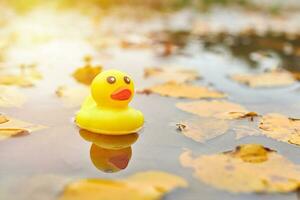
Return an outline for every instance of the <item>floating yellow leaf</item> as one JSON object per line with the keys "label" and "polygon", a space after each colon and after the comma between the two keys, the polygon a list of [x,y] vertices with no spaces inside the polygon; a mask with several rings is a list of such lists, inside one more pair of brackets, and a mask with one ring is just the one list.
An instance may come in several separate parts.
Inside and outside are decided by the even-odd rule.
{"label": "floating yellow leaf", "polygon": [[64,106],[69,108],[73,107],[77,107],[81,105],[85,98],[89,95],[89,91],[88,87],[84,86],[77,86],[73,87],[65,86],[59,86],[56,91],[56,95],[61,99],[62,99]]}
{"label": "floating yellow leaf", "polygon": [[197,177],[208,185],[224,190],[237,193],[260,192],[289,192],[298,190],[300,187],[300,166],[293,163],[274,151],[257,144],[248,144],[246,145],[238,146],[235,150],[219,154],[211,155],[203,155],[196,158],[193,158],[190,151],[184,152],[180,157],[180,161],[183,166],[193,168]]}
{"label": "floating yellow leaf", "polygon": [[178,128],[180,132],[182,132],[185,136],[190,138],[198,142],[204,142],[207,140],[213,139],[214,138],[225,133],[228,130],[229,126],[228,122],[224,120],[211,118],[204,118],[206,119],[190,120],[192,121],[181,122],[177,124],[177,128]]}
{"label": "floating yellow leaf", "polygon": [[145,93],[147,94],[152,93],[156,93],[165,96],[180,98],[200,99],[203,98],[224,98],[225,94],[222,93],[214,90],[212,90],[206,87],[196,86],[188,84],[180,84],[172,82],[162,84],[158,85],[148,88],[141,92],[139,93]]}
{"label": "floating yellow leaf", "polygon": [[260,74],[254,74],[234,75],[230,78],[240,83],[245,84],[249,86],[254,88],[257,87],[273,87],[284,86],[292,84],[296,82],[296,80],[293,74],[289,72],[283,71],[270,71],[272,72],[267,72]]}
{"label": "floating yellow leaf", "polygon": [[223,100],[214,100],[210,101],[204,100],[200,100],[202,101],[196,101],[184,103],[178,103],[177,102],[176,107],[184,111],[198,115],[202,117],[212,117],[220,119],[237,119],[242,118],[250,112],[247,109],[242,106],[238,104]]}
{"label": "floating yellow leaf", "polygon": [[13,88],[2,86],[0,86],[0,107],[21,107],[24,103],[26,101],[26,97],[24,95]]}
{"label": "floating yellow leaf", "polygon": [[36,81],[42,79],[42,77],[41,73],[37,70],[35,65],[22,65],[20,66],[21,72],[20,74],[5,74],[0,76],[0,84],[3,85],[14,85],[22,87],[30,87],[34,86],[35,82]]}
{"label": "floating yellow leaf", "polygon": [[45,126],[37,125],[26,122],[12,118],[6,116],[0,115],[0,119],[2,123],[0,123],[0,140],[9,138],[10,137],[14,137],[28,134],[34,131],[37,131],[46,128]]}
{"label": "floating yellow leaf", "polygon": [[6,118],[8,117],[4,117],[6,116],[0,114],[0,124],[10,121]]}
{"label": "floating yellow leaf", "polygon": [[22,87],[31,87],[35,84],[34,83],[30,78],[22,76],[23,75],[14,75],[9,74],[5,75],[1,75],[0,78],[0,84],[5,85],[16,85]]}
{"label": "floating yellow leaf", "polygon": [[146,68],[144,71],[144,76],[145,78],[149,78],[153,77],[163,81],[171,82],[182,83],[195,80],[200,79],[200,77],[199,73],[195,70],[185,69],[181,69],[177,67],[165,67],[161,68]]}
{"label": "floating yellow leaf", "polygon": [[92,66],[91,63],[91,57],[86,57],[85,60],[85,66],[78,68],[72,75],[77,81],[86,85],[90,85],[92,81],[102,70],[102,66]]}
{"label": "floating yellow leaf", "polygon": [[285,142],[297,145],[300,145],[300,119],[289,118],[289,117],[280,114],[274,113],[264,115],[259,126],[259,127],[262,131],[263,134],[274,139]]}
{"label": "floating yellow leaf", "polygon": [[162,172],[156,171],[150,171],[138,173],[126,179],[120,180],[94,179],[84,179],[68,184],[63,193],[59,199],[62,200],[83,200],[81,199],[96,200],[102,199],[109,200],[121,200],[125,199],[136,200],[156,200],[161,198],[165,193],[170,191],[178,187],[186,187],[187,183],[181,178],[177,176],[170,174]]}

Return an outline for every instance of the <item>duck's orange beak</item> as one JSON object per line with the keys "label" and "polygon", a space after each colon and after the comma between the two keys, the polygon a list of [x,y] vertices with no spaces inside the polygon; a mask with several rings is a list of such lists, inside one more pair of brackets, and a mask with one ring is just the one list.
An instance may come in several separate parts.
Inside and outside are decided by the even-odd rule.
{"label": "duck's orange beak", "polygon": [[118,89],[111,94],[111,98],[115,100],[121,100],[119,101],[128,100],[131,96],[132,92],[128,89],[121,88],[119,89]]}

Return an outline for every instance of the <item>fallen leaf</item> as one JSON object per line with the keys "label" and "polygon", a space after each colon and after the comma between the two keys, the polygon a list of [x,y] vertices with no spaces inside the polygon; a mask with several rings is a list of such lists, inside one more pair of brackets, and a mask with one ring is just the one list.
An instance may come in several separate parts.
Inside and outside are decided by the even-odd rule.
{"label": "fallen leaf", "polygon": [[35,65],[21,65],[20,68],[20,74],[5,74],[0,76],[0,84],[3,85],[14,85],[22,87],[30,87],[34,86],[35,82],[38,80],[42,79],[42,77],[41,73],[37,70]]}
{"label": "fallen leaf", "polygon": [[89,95],[89,91],[88,87],[84,86],[76,86],[72,87],[66,86],[59,86],[56,91],[56,95],[61,99],[65,107],[71,108],[74,107],[79,107],[87,96]]}
{"label": "fallen leaf", "polygon": [[0,114],[0,124],[10,121],[6,118],[8,117],[3,116],[5,115]]}
{"label": "fallen leaf", "polygon": [[176,107],[184,111],[195,114],[202,117],[212,117],[220,119],[237,119],[242,118],[250,113],[247,109],[242,106],[238,104],[223,100],[214,100],[210,101],[206,100],[202,100],[200,101],[186,102],[178,103],[177,102]]}
{"label": "fallen leaf", "polygon": [[266,192],[290,192],[298,190],[300,187],[300,166],[293,163],[274,151],[270,149],[257,144],[248,144],[239,146],[233,151],[210,155],[204,155],[194,158],[189,150],[181,154],[180,159],[181,164],[185,167],[189,167],[195,169],[195,174],[200,180],[209,185],[219,189],[235,193]]}
{"label": "fallen leaf", "polygon": [[190,81],[193,81],[201,78],[199,74],[196,70],[184,69],[182,69],[178,67],[162,67],[160,68],[148,68],[144,69],[144,77],[147,78],[154,78],[167,82],[171,82],[182,83]]}
{"label": "fallen leaf", "polygon": [[233,127],[233,131],[234,131],[236,135],[236,139],[240,139],[245,137],[248,136],[256,136],[261,135],[261,132],[253,127],[251,127],[248,125],[236,125]]}
{"label": "fallen leaf", "polygon": [[108,200],[121,200],[125,199],[136,200],[156,200],[162,198],[164,194],[178,187],[186,187],[187,185],[186,181],[179,177],[168,173],[156,171],[150,171],[138,173],[126,179],[118,180],[96,179],[85,179],[76,181],[71,183],[67,185],[59,200],[80,200],[84,199],[95,200],[103,199]]}
{"label": "fallen leaf", "polygon": [[281,141],[297,145],[300,145],[300,119],[298,119],[290,118],[284,115],[275,113],[271,113],[262,117],[259,127],[262,131],[262,133],[268,137]]}
{"label": "fallen leaf", "polygon": [[3,85],[16,85],[22,87],[31,87],[35,84],[34,83],[30,78],[22,76],[23,75],[14,75],[9,74],[5,75],[1,75],[0,78],[0,84]]}
{"label": "fallen leaf", "polygon": [[40,130],[46,128],[45,126],[32,124],[27,122],[12,118],[11,118],[7,116],[0,115],[0,121],[2,118],[2,123],[0,123],[0,140],[6,139],[10,137],[14,137],[19,136],[26,135],[32,132]]}
{"label": "fallen leaf", "polygon": [[95,77],[102,71],[102,66],[92,66],[91,62],[92,58],[90,56],[86,56],[85,59],[85,64],[84,66],[77,69],[72,75],[77,81],[81,83],[86,85],[90,85]]}
{"label": "fallen leaf", "polygon": [[26,97],[21,93],[13,88],[4,86],[0,86],[0,107],[20,107],[25,103],[26,99]]}
{"label": "fallen leaf", "polygon": [[102,67],[100,66],[84,66],[84,67],[77,69],[73,74],[73,76],[77,81],[86,85],[90,85],[93,79],[102,71]]}
{"label": "fallen leaf", "polygon": [[181,122],[177,124],[176,124],[179,131],[187,137],[192,139],[195,141],[200,142],[204,142],[208,140],[212,139],[223,134],[228,130],[229,126],[228,122],[224,120],[217,119],[211,118],[204,118],[206,119],[189,120],[191,121]]}
{"label": "fallen leaf", "polygon": [[167,82],[169,83],[166,83],[147,88],[139,93],[143,93],[147,94],[152,93],[156,93],[162,96],[174,97],[179,98],[188,98],[192,99],[211,98],[224,98],[226,95],[220,92],[212,90],[206,87],[196,86],[188,84],[180,84],[172,82]]}
{"label": "fallen leaf", "polygon": [[267,72],[260,74],[253,74],[235,75],[231,76],[231,79],[254,88],[261,87],[274,87],[291,85],[297,81],[293,74],[289,72],[283,71],[269,71],[271,72]]}

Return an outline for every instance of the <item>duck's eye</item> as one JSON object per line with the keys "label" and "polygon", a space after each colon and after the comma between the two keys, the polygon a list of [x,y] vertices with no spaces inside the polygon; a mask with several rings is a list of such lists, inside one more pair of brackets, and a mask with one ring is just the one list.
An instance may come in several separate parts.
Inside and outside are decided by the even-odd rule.
{"label": "duck's eye", "polygon": [[108,78],[106,79],[108,83],[113,84],[116,82],[116,78],[113,76],[108,76],[110,77],[106,77]]}
{"label": "duck's eye", "polygon": [[128,84],[130,84],[130,78],[126,76],[124,78],[124,82]]}

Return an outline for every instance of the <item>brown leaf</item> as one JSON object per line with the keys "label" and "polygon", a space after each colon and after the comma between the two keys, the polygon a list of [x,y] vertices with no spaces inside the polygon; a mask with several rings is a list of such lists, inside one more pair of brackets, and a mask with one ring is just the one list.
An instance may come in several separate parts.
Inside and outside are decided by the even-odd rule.
{"label": "brown leaf", "polygon": [[220,119],[238,119],[246,115],[250,112],[247,109],[242,106],[238,104],[223,100],[214,100],[210,101],[204,100],[200,100],[202,101],[196,101],[184,103],[178,103],[177,102],[176,107],[184,111],[195,114],[202,117],[212,117]]}
{"label": "brown leaf", "polygon": [[259,127],[262,131],[263,134],[271,138],[281,141],[297,145],[300,145],[300,120],[296,119],[290,118],[281,114],[273,113],[264,116],[261,120]]}
{"label": "brown leaf", "polygon": [[195,141],[200,142],[204,142],[208,140],[212,139],[223,134],[228,130],[229,126],[228,122],[224,120],[217,119],[211,118],[207,118],[205,119],[196,119],[184,122],[181,122],[177,124],[176,125],[179,131],[187,137],[192,139]]}
{"label": "brown leaf", "polygon": [[202,78],[196,70],[185,69],[179,68],[181,67],[169,66],[171,67],[152,68],[148,68],[144,69],[144,77],[147,78],[154,78],[167,82],[171,82],[182,83],[190,81],[192,81]]}
{"label": "brown leaf", "polygon": [[203,182],[213,187],[231,192],[238,193],[261,192],[276,192],[280,193],[285,192],[290,192],[298,190],[300,186],[300,166],[293,163],[274,151],[260,145],[254,144],[247,144],[245,145],[239,146],[233,151],[218,154],[208,155],[203,155],[196,158],[193,158],[190,151],[187,151],[181,154],[180,159],[181,164],[185,167],[189,167],[195,169],[195,175]]}
{"label": "brown leaf", "polygon": [[64,189],[64,191],[58,200],[83,200],[81,199],[98,200],[102,199],[111,200],[121,200],[125,199],[136,200],[154,200],[161,199],[165,193],[169,192],[174,189],[178,187],[186,187],[187,185],[186,181],[179,177],[174,175],[163,172],[155,171],[150,171],[146,172],[141,172],[122,180],[93,179],[84,179],[72,182]]}
{"label": "brown leaf", "polygon": [[139,92],[141,93],[145,93],[147,94],[152,93],[156,93],[162,96],[165,96],[179,98],[188,98],[192,99],[211,98],[224,98],[226,94],[220,93],[222,92],[215,91],[205,87],[191,85],[189,84],[180,84],[172,82],[162,84],[158,85],[148,88],[143,91]]}
{"label": "brown leaf", "polygon": [[254,88],[259,87],[272,87],[285,86],[290,85],[296,82],[296,80],[294,76],[290,72],[284,71],[280,71],[276,70],[278,71],[273,71],[267,72],[260,74],[252,74],[234,75],[230,78],[238,82],[249,86]]}

